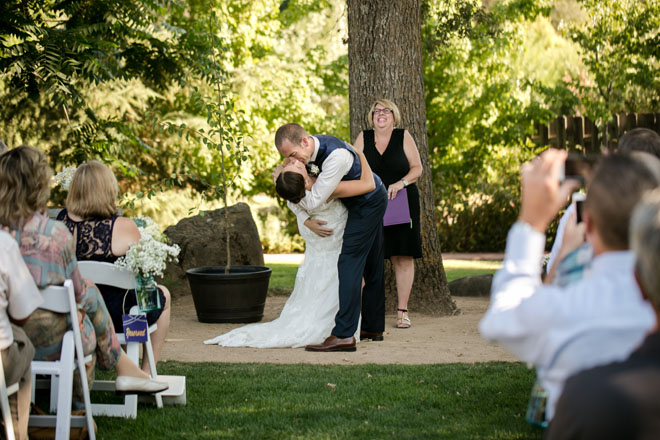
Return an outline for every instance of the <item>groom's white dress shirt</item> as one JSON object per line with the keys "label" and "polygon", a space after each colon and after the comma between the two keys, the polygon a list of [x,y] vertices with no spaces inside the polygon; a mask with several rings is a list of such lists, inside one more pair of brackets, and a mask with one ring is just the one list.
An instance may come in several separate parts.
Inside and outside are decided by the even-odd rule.
{"label": "groom's white dress shirt", "polygon": [[625,359],[643,340],[645,334],[653,328],[655,321],[653,309],[643,298],[633,276],[634,256],[631,251],[606,252],[594,258],[591,273],[582,280],[562,288],[541,283],[541,262],[546,237],[525,223],[518,222],[509,231],[505,257],[502,268],[494,276],[489,309],[478,326],[483,338],[500,343],[521,360],[533,364],[537,369],[537,377],[548,393],[547,419],[551,419],[565,381],[569,376],[585,369]]}
{"label": "groom's white dress shirt", "polygon": [[[349,171],[352,167],[354,158],[351,152],[343,148],[338,148],[329,154],[323,163],[322,171],[319,175],[311,190],[307,190],[305,196],[299,203],[295,204],[287,202],[288,207],[298,216],[304,212],[309,213],[318,207],[327,200],[343,178]],[[320,143],[316,137],[312,136],[315,145],[313,154],[309,161],[314,161],[319,151]]]}

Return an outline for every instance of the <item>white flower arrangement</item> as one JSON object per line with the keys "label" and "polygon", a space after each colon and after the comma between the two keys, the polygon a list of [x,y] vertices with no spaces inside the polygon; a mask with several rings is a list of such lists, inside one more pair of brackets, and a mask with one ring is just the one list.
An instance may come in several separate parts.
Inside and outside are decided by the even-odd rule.
{"label": "white flower arrangement", "polygon": [[61,172],[57,173],[53,178],[54,182],[54,186],[60,186],[64,191],[68,191],[75,173],[78,167],[73,166],[69,166],[64,168]]}
{"label": "white flower arrangement", "polygon": [[178,261],[178,256],[181,250],[177,244],[169,245],[165,242],[166,238],[161,232],[156,222],[152,219],[148,217],[139,217],[133,219],[138,226],[141,236],[140,240],[136,243],[131,245],[125,256],[120,257],[114,264],[120,267],[125,268],[135,273],[145,277],[152,276],[163,276],[167,261]]}

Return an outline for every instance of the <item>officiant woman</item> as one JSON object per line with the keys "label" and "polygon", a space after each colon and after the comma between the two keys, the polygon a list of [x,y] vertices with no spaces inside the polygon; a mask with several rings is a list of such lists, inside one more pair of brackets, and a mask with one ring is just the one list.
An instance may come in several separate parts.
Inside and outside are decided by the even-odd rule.
{"label": "officiant woman", "polygon": [[409,223],[388,226],[384,227],[384,238],[385,258],[390,258],[395,274],[398,298],[397,319],[396,328],[409,328],[411,323],[408,313],[408,303],[414,279],[414,259],[422,257],[420,229],[420,212],[419,193],[415,183],[422,174],[422,165],[415,141],[407,130],[401,128],[401,115],[399,109],[391,100],[379,99],[374,102],[369,111],[367,117],[371,129],[362,131],[355,140],[355,149],[362,149],[374,173],[380,176],[387,189],[389,200],[393,199],[405,188],[407,195],[411,219]]}

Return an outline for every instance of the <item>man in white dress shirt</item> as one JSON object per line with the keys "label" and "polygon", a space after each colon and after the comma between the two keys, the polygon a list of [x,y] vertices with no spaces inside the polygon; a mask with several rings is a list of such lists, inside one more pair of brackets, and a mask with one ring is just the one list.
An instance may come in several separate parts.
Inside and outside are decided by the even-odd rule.
{"label": "man in white dress shirt", "polygon": [[491,305],[478,326],[483,337],[501,344],[522,360],[535,365],[538,379],[548,394],[546,419],[550,420],[566,379],[581,370],[624,359],[634,350],[654,324],[654,310],[643,298],[633,276],[634,257],[628,249],[628,224],[632,210],[645,191],[660,185],[660,161],[649,155],[646,159],[619,154],[603,157],[594,172],[584,206],[584,217],[587,238],[595,251],[591,271],[585,278],[564,288],[541,284],[541,265],[545,244],[545,230],[576,185],[570,181],[559,182],[560,169],[566,157],[566,152],[551,149],[522,167],[522,195],[520,216],[509,232],[505,257],[502,268],[493,279]]}
{"label": "man in white dress shirt", "polygon": [[27,439],[28,422],[31,396],[31,364],[34,354],[34,347],[24,332],[20,327],[35,309],[41,305],[43,299],[37,288],[19,251],[16,241],[6,232],[0,229],[0,349],[7,386],[19,382],[19,391],[9,398],[16,439]]}

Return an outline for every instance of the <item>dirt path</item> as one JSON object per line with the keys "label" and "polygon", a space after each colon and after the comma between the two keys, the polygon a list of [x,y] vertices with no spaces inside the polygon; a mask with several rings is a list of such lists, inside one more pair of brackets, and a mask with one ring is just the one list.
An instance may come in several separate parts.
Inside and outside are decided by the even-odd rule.
{"label": "dirt path", "polygon": [[[497,345],[485,342],[478,333],[477,325],[488,305],[489,298],[454,298],[463,312],[456,316],[438,318],[411,314],[413,326],[409,329],[403,330],[394,328],[396,315],[386,316],[386,327],[385,340],[381,342],[366,341],[358,344],[358,350],[354,353],[309,353],[302,349],[274,349],[230,348],[203,344],[203,340],[217,336],[241,325],[238,324],[205,324],[197,322],[192,296],[173,300],[173,312],[168,338],[163,350],[162,359],[190,362],[255,362],[259,363],[362,364],[366,363],[385,364],[430,364],[464,362],[515,361],[514,357]],[[267,298],[263,322],[275,319],[279,314],[287,298],[282,295]]]}

